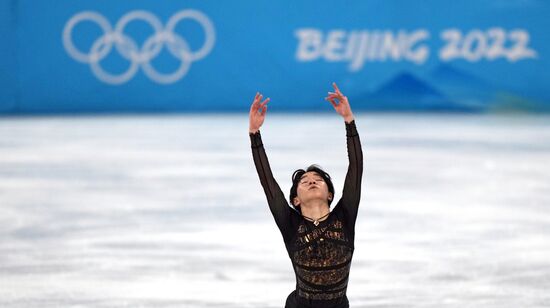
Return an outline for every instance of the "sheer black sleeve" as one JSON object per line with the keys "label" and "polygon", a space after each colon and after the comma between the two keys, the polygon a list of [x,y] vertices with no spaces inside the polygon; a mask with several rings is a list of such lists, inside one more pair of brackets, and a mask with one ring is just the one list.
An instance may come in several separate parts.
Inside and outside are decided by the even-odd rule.
{"label": "sheer black sleeve", "polygon": [[281,232],[286,243],[292,236],[291,217],[293,211],[289,206],[281,189],[273,176],[264,147],[259,130],[255,133],[249,133],[251,141],[252,153],[254,162],[260,181],[265,193],[269,207],[277,225]]}
{"label": "sheer black sleeve", "polygon": [[343,193],[342,197],[339,203],[343,208],[350,230],[353,232],[357,216],[361,193],[361,184],[363,169],[363,157],[361,144],[355,123],[355,119],[349,123],[345,122],[346,129],[347,145],[349,164],[344,184]]}

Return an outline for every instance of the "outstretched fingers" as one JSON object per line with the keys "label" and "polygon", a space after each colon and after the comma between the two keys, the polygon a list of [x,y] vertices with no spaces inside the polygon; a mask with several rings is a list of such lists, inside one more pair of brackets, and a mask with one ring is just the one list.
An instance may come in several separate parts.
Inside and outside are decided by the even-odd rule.
{"label": "outstretched fingers", "polygon": [[260,102],[263,96],[258,92],[257,92],[252,103],[251,107],[251,111],[255,111],[257,112],[260,107]]}
{"label": "outstretched fingers", "polygon": [[265,99],[262,103],[259,104],[258,110],[259,109],[261,114],[264,115],[266,112],[267,108],[267,104],[270,100],[270,98]]}
{"label": "outstretched fingers", "polygon": [[343,96],[343,95],[337,86],[335,82],[332,83],[332,84],[334,88],[336,93],[342,96]]}
{"label": "outstretched fingers", "polygon": [[329,93],[329,97],[336,98],[338,99],[339,104],[342,103],[345,105],[349,104],[348,103],[347,97],[342,93],[334,81],[333,84],[332,84],[335,90],[335,92],[327,92]]}
{"label": "outstretched fingers", "polygon": [[260,111],[260,114],[263,116],[265,116],[267,109],[267,105],[265,105],[265,107],[264,105]]}
{"label": "outstretched fingers", "polygon": [[[332,92],[328,92],[328,96],[324,98],[331,102],[335,107],[343,100],[343,96],[337,93]],[[334,99],[338,99],[338,103],[336,100]]]}
{"label": "outstretched fingers", "polygon": [[267,109],[267,104],[270,100],[270,98],[266,98],[266,99],[262,101],[263,95],[257,92],[252,103],[250,108],[249,123],[249,131],[254,134],[262,125],[264,121]]}
{"label": "outstretched fingers", "polygon": [[325,97],[325,100],[329,101],[333,106],[334,107],[336,108],[338,105],[336,101],[335,102],[335,97],[331,96],[327,97]]}
{"label": "outstretched fingers", "polygon": [[270,100],[270,98],[266,98],[266,99],[262,101],[263,97],[262,93],[257,92],[255,96],[252,104],[250,109],[252,113],[258,113],[258,112],[262,115],[264,115],[267,109],[267,104]]}

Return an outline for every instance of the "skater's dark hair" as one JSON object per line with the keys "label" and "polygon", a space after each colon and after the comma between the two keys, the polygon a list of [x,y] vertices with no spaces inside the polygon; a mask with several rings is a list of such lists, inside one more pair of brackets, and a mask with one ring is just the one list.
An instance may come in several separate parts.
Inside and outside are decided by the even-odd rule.
{"label": "skater's dark hair", "polygon": [[301,213],[301,210],[299,206],[295,206],[293,200],[297,195],[297,188],[301,178],[306,172],[312,171],[316,173],[324,180],[328,187],[329,192],[332,193],[333,197],[329,201],[328,199],[329,208],[334,198],[334,187],[329,174],[323,170],[320,166],[316,164],[311,164],[306,170],[302,169],[295,170],[292,176],[292,187],[291,187],[289,200],[291,205],[299,212]]}

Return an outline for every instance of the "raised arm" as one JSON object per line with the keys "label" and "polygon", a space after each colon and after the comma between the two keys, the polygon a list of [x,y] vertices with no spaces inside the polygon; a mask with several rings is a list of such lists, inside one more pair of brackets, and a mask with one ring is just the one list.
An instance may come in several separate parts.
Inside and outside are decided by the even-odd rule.
{"label": "raised arm", "polygon": [[354,120],[353,119],[350,123],[346,122],[346,126],[347,148],[349,164],[344,184],[342,199],[342,205],[348,217],[348,221],[350,224],[351,230],[354,230],[355,223],[357,216],[361,193],[361,185],[363,169],[363,157],[361,144]]}
{"label": "raised arm", "polygon": [[343,117],[345,121],[349,164],[344,184],[343,193],[341,200],[338,204],[343,207],[347,220],[350,225],[350,230],[354,230],[355,223],[357,216],[361,192],[361,184],[363,168],[363,158],[360,140],[355,123],[355,120],[347,97],[342,94],[334,82],[333,85],[335,92],[328,92],[329,96],[325,98],[331,102],[336,111]]}
{"label": "raised arm", "polygon": [[250,110],[250,119],[249,134],[251,142],[252,153],[254,162],[260,181],[265,193],[268,203],[270,209],[277,225],[283,235],[285,241],[289,240],[292,235],[290,226],[291,220],[291,210],[285,198],[284,194],[273,176],[266,153],[264,148],[259,129],[264,121],[267,108],[267,104],[269,98],[260,103],[262,95],[257,93]]}

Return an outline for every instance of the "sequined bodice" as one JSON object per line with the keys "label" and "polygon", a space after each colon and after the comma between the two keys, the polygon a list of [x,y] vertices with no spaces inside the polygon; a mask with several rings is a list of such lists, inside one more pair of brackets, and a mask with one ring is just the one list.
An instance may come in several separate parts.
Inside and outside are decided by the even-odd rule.
{"label": "sequined bodice", "polygon": [[353,250],[353,246],[350,240],[344,231],[342,221],[335,217],[332,212],[326,224],[321,224],[317,227],[305,221],[299,225],[296,238],[290,250],[290,254],[297,280],[297,294],[307,299],[322,300],[326,300],[341,297],[346,293],[347,285]]}

